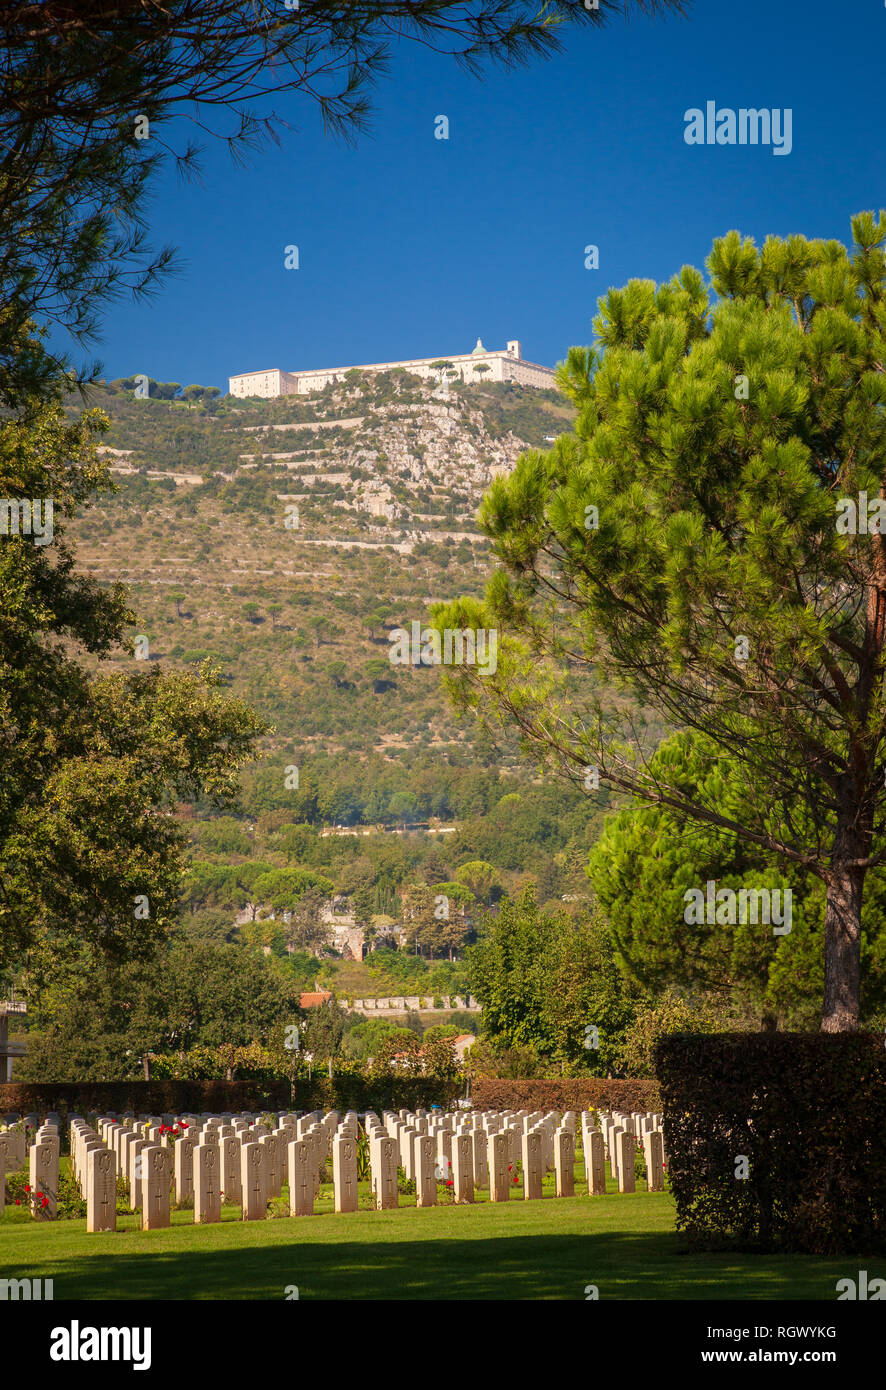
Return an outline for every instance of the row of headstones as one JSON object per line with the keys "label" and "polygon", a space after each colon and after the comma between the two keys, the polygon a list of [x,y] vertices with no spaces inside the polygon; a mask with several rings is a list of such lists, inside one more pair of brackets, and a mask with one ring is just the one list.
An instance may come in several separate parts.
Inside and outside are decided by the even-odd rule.
{"label": "row of headstones", "polygon": [[[5,1183],[7,1174],[20,1170],[30,1153],[29,1180],[36,1210],[39,1201],[41,1215],[52,1219],[56,1216],[60,1143],[60,1116],[52,1111],[41,1126],[37,1115],[27,1116],[21,1128],[17,1127],[21,1122],[17,1115],[4,1115],[5,1128],[0,1129],[0,1216],[5,1211]],[[28,1149],[28,1135],[33,1130],[36,1141]]]}
{"label": "row of headstones", "polygon": [[[121,1124],[107,1117],[97,1120],[102,1142],[112,1157],[114,1188],[119,1175],[128,1183],[131,1207],[141,1209],[143,1229],[169,1227],[173,1187],[176,1206],[186,1206],[193,1199],[194,1221],[199,1224],[221,1221],[221,1202],[240,1206],[244,1220],[264,1219],[269,1200],[281,1196],[285,1173],[289,1181],[291,1214],[302,1214],[293,1207],[305,1208],[320,1192],[320,1169],[330,1155],[330,1136],[338,1122],[338,1114],[316,1111],[301,1117],[291,1114],[279,1115],[274,1129],[250,1116],[181,1116],[182,1135],[174,1136],[175,1117],[167,1116],[163,1128],[148,1120]],[[87,1229],[115,1229],[117,1211],[106,1195],[94,1194],[96,1213],[101,1209],[104,1224],[90,1226],[87,1215]],[[89,1127],[81,1121],[72,1121],[72,1148],[90,1140]],[[91,1194],[87,1189],[87,1212]]]}
{"label": "row of headstones", "polygon": [[[431,1205],[437,1201],[437,1180],[451,1181],[456,1203],[473,1203],[475,1188],[489,1188],[491,1201],[509,1200],[516,1163],[523,1162],[523,1196],[530,1200],[541,1198],[544,1174],[554,1171],[556,1196],[574,1196],[574,1171],[578,1118],[576,1112],[478,1112],[436,1115],[405,1110],[366,1115],[373,1194],[379,1210],[398,1205],[398,1167],[415,1183],[417,1206]],[[604,1114],[596,1121],[592,1112],[583,1112],[580,1119],[587,1190],[592,1195],[606,1194],[605,1158],[621,1192],[635,1192],[635,1153],[637,1142],[643,1143],[648,1191],[663,1190],[665,1158],[661,1116],[650,1112],[644,1115]]]}
{"label": "row of headstones", "polygon": [[[172,1138],[173,1115],[164,1116],[162,1126],[150,1117],[100,1118],[98,1132],[77,1116],[70,1121],[72,1168],[87,1202],[87,1230],[116,1229],[116,1177],[127,1180],[132,1207],[141,1208],[144,1229],[169,1226],[172,1181],[178,1206],[193,1198],[195,1223],[220,1221],[221,1199],[241,1207],[246,1221],[265,1217],[268,1200],[281,1195],[285,1166],[291,1215],[312,1214],[319,1187],[321,1165],[332,1155],[335,1211],[356,1211],[358,1119],[352,1111],[343,1118],[317,1111],[305,1116],[280,1115],[275,1131],[250,1116],[182,1116],[183,1135]],[[516,1163],[523,1163],[523,1195],[528,1199],[541,1198],[544,1173],[555,1171],[557,1197],[574,1195],[576,1112],[477,1112],[450,1114],[402,1111],[366,1114],[372,1193],[378,1210],[398,1205],[398,1167],[415,1183],[418,1206],[435,1204],[438,1180],[452,1181],[456,1203],[473,1202],[475,1189],[489,1187],[491,1201],[509,1200]],[[590,1111],[580,1116],[587,1191],[594,1196],[606,1193],[605,1158],[621,1192],[635,1191],[634,1158],[637,1142],[643,1143],[649,1191],[663,1189],[664,1142],[659,1114],[601,1114],[598,1124]],[[58,1122],[47,1119],[31,1149],[30,1184],[37,1203],[35,1214],[54,1218],[58,1179]]]}
{"label": "row of headstones", "polygon": [[[117,1178],[125,1178],[133,1208],[141,1208],[145,1228],[168,1225],[173,1173],[176,1203],[183,1205],[193,1197],[196,1223],[220,1220],[221,1195],[240,1205],[246,1190],[245,1219],[265,1217],[268,1199],[281,1194],[287,1143],[301,1141],[298,1157],[304,1174],[309,1175],[314,1196],[319,1191],[320,1167],[329,1154],[329,1131],[334,1119],[318,1110],[306,1116],[281,1115],[276,1131],[250,1114],[213,1116],[154,1117],[108,1116],[96,1120],[97,1131],[77,1115],[70,1118],[71,1169],[87,1202],[87,1231],[115,1229]],[[18,1170],[25,1162],[28,1130],[35,1130],[35,1142],[29,1147],[30,1208],[36,1217],[53,1220],[57,1213],[60,1140],[58,1115],[50,1115],[41,1127],[37,1116],[25,1116],[24,1127],[0,1130],[0,1210],[2,1214],[6,1173]],[[262,1185],[244,1179],[249,1166],[263,1174]],[[17,1126],[21,1122],[16,1114],[3,1118]],[[177,1123],[182,1129],[179,1137],[172,1135]]]}
{"label": "row of headstones", "polygon": [[661,1113],[653,1112],[601,1112],[599,1116],[599,1128],[613,1178],[617,1179],[620,1192],[635,1192],[634,1159],[637,1146],[642,1146],[646,1171],[647,1190],[660,1191],[664,1189],[664,1168],[667,1158]]}

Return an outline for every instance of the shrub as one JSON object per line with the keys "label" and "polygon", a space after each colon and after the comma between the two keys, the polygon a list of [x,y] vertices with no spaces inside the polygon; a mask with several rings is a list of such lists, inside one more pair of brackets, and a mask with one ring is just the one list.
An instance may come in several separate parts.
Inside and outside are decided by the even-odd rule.
{"label": "shrub", "polygon": [[479,1109],[573,1110],[577,1112],[594,1109],[611,1111],[617,1109],[631,1113],[661,1110],[661,1098],[658,1084],[655,1080],[582,1078],[546,1079],[508,1079],[483,1077],[474,1080],[472,1088],[473,1103]]}
{"label": "shrub", "polygon": [[869,1034],[733,1034],[703,1035],[675,1034],[659,1040],[654,1053],[662,1091],[669,1175],[677,1209],[677,1227],[689,1247],[704,1249],[733,1248],[826,1255],[886,1252],[886,1060],[881,1036]]}
{"label": "shrub", "polygon": [[325,1109],[366,1111],[446,1105],[464,1091],[462,1077],[408,1076],[381,1070],[370,1072],[336,1058],[333,1079],[325,1075],[298,1075],[291,1081],[166,1080],[112,1082],[0,1083],[0,1113],[57,1112],[61,1115],[131,1111],[135,1113],[234,1112],[241,1110]]}
{"label": "shrub", "polygon": [[716,1031],[717,1025],[709,1009],[686,1002],[670,991],[653,1004],[639,1008],[626,1027],[623,1040],[617,1056],[617,1066],[630,1075],[649,1075],[654,1069],[653,1057],[655,1044],[660,1037],[676,1032],[709,1033]]}

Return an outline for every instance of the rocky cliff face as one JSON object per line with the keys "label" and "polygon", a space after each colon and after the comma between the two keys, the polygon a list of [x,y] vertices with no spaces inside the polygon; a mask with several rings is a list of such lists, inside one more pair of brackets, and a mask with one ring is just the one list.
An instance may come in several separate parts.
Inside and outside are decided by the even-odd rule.
{"label": "rocky cliff face", "polygon": [[[272,425],[261,427],[260,452],[243,455],[244,459],[282,464],[308,486],[325,483],[342,489],[341,503],[372,514],[401,520],[418,513],[410,504],[410,494],[438,491],[463,503],[466,512],[473,512],[493,477],[510,471],[529,443],[512,430],[492,434],[482,411],[469,402],[429,389],[422,400],[376,407],[362,415],[349,414],[337,422],[334,418],[293,425]],[[312,447],[281,449],[287,442],[286,430],[301,429],[300,440],[310,431]]]}

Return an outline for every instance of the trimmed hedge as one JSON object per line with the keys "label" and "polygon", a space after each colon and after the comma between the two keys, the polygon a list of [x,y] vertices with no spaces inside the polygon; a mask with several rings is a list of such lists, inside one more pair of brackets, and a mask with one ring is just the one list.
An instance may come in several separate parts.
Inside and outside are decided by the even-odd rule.
{"label": "trimmed hedge", "polygon": [[622,1110],[629,1112],[657,1111],[661,1109],[661,1098],[657,1081],[647,1079],[565,1078],[561,1080],[478,1078],[472,1084],[472,1101],[478,1109],[574,1110],[578,1112],[589,1109]]}
{"label": "trimmed hedge", "polygon": [[[804,1252],[822,1255],[883,1253],[886,1249],[886,1052],[881,1034],[765,1034],[670,1035],[658,1041],[654,1056],[662,1091],[670,1184],[677,1206],[677,1227],[689,1248]],[[748,1177],[738,1177],[740,1155],[747,1157]]]}
{"label": "trimmed hedge", "polygon": [[318,1108],[356,1111],[445,1106],[462,1093],[463,1081],[424,1077],[391,1077],[369,1078],[359,1076],[329,1077],[325,1075],[308,1080],[260,1082],[256,1081],[199,1081],[165,1080],[88,1083],[0,1083],[0,1113],[45,1113],[52,1110],[62,1115],[128,1111],[158,1115],[165,1113],[280,1110],[285,1109],[310,1110]]}

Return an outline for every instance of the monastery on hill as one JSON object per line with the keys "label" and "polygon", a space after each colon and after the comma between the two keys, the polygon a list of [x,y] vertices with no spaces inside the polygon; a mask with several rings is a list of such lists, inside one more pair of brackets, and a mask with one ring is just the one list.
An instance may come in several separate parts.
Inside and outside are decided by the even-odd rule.
{"label": "monastery on hill", "polygon": [[[486,350],[479,338],[472,352],[452,356],[358,365],[355,370],[367,372],[380,372],[401,368],[424,378],[439,381],[441,373],[440,361],[448,362],[463,381],[511,381],[524,386],[551,388],[554,384],[553,369],[522,360],[520,341],[511,339],[504,350]],[[232,396],[272,398],[293,394],[304,394],[321,389],[330,382],[342,379],[346,372],[355,368],[340,367],[292,372],[275,369],[239,374],[229,378],[229,391]]]}

